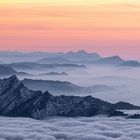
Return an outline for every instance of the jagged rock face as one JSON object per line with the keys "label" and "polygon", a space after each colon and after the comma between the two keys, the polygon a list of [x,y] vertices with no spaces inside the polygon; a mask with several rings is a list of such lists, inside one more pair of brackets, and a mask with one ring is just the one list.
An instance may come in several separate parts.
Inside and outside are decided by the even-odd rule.
{"label": "jagged rock face", "polygon": [[92,97],[90,96],[85,97],[71,96],[53,96],[48,92],[43,93],[40,91],[33,91],[28,89],[18,80],[16,76],[12,76],[12,77],[0,81],[0,115],[7,116],[25,117],[29,117],[37,119],[43,119],[49,116],[66,116],[70,117],[83,116],[93,116],[99,114],[104,114],[108,113],[108,109],[109,111],[112,105],[112,104],[103,101]]}
{"label": "jagged rock face", "polygon": [[[39,95],[40,97],[42,93],[37,91],[38,92],[34,92],[30,90],[29,90],[25,87],[24,86],[16,77],[17,76],[13,76],[7,79],[1,80],[0,85],[0,114],[6,116],[27,116],[27,117],[31,116],[32,110],[30,110],[30,106],[29,105],[33,103],[33,102],[36,98],[35,97],[39,98]],[[28,110],[27,108],[28,106]]]}

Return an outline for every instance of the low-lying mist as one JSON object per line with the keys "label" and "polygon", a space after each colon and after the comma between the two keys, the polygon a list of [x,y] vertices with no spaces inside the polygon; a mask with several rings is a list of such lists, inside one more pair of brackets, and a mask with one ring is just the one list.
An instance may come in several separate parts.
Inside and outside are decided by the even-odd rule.
{"label": "low-lying mist", "polygon": [[[69,95],[80,95],[82,96],[91,95],[98,98],[111,102],[125,101],[128,102],[135,104],[140,105],[139,101],[140,95],[140,85],[139,87],[140,79],[140,69],[138,68],[125,68],[106,66],[86,66],[88,67],[83,69],[79,69],[73,68],[74,69],[65,68],[45,69],[35,69],[25,70],[23,71],[33,75],[30,75],[18,76],[19,79],[22,80],[25,78],[30,79],[48,80],[59,81],[65,81],[70,82],[78,86],[84,87],[97,86],[97,85],[108,86],[112,88],[114,88],[114,90],[108,91],[101,90],[97,92],[86,92],[85,90],[81,93],[69,91]],[[57,73],[65,72],[69,75],[40,75],[44,73],[48,73],[50,72],[57,72]],[[66,94],[67,96],[67,92],[63,92],[58,94]],[[52,89],[51,93],[55,95],[56,94]],[[44,90],[48,90],[47,86]],[[35,89],[40,89],[36,87]]]}

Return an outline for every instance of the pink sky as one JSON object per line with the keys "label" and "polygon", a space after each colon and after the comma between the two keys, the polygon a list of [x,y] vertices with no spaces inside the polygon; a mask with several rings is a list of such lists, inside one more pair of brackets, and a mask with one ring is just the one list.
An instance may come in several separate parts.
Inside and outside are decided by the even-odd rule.
{"label": "pink sky", "polygon": [[102,0],[99,3],[94,0],[89,3],[81,0],[80,4],[73,1],[67,0],[60,0],[60,4],[57,0],[52,0],[52,2],[48,0],[41,0],[42,3],[37,3],[32,0],[27,1],[19,3],[15,0],[11,1],[9,0],[5,0],[5,3],[0,1],[0,51],[16,51],[14,50],[23,51],[74,51],[83,49],[90,52],[97,52],[104,56],[113,55],[119,55],[124,58],[140,59],[140,3],[135,0],[119,0],[118,3],[113,3],[113,1],[109,0],[105,2]]}

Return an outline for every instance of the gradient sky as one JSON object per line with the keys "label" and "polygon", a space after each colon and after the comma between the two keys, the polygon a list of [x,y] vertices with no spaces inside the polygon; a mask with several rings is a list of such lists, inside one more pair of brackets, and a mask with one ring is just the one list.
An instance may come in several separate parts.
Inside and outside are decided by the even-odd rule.
{"label": "gradient sky", "polygon": [[140,0],[0,0],[0,50],[3,51],[7,50],[14,51],[16,50],[21,51],[66,51],[84,49],[90,52],[95,51],[105,56],[110,55],[114,55],[118,54],[125,58],[129,58],[140,59]]}

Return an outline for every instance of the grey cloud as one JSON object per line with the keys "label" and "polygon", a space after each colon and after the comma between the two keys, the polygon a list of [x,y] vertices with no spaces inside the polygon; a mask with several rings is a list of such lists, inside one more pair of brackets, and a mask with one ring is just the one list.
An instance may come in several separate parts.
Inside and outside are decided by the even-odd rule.
{"label": "grey cloud", "polygon": [[140,132],[139,134],[140,126],[140,121],[138,120],[129,120],[122,118],[108,118],[104,116],[97,116],[99,117],[85,118],[48,118],[47,120],[39,121],[31,119],[25,118],[14,118],[0,117],[0,140],[139,140],[140,138]]}

